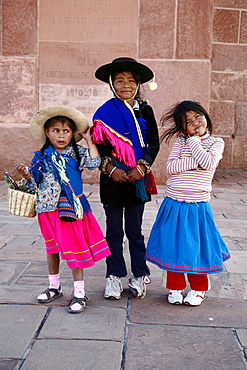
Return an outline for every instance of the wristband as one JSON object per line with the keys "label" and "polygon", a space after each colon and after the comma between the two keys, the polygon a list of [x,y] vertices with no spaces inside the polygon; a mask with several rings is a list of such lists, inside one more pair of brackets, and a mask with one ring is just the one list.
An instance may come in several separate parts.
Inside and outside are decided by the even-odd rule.
{"label": "wristband", "polygon": [[111,177],[113,172],[115,171],[117,167],[116,166],[112,168],[109,174],[109,177]]}
{"label": "wristband", "polygon": [[101,170],[103,174],[108,174],[107,170],[106,172],[106,167],[108,163],[111,163],[112,165],[112,159],[110,157],[104,156],[106,157],[102,157],[100,167],[99,165],[100,172]]}
{"label": "wristband", "polygon": [[145,175],[145,173],[144,173],[139,165],[138,164],[136,168],[143,178]]}
{"label": "wristband", "polygon": [[148,174],[150,171],[151,170],[150,165],[147,161],[143,159],[139,159],[137,162],[138,165],[143,164],[146,168],[145,174]]}

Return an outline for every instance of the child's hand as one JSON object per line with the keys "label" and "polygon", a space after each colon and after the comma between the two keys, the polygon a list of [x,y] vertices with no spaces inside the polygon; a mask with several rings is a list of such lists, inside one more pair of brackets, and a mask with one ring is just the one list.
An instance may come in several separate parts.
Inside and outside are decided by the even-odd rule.
{"label": "child's hand", "polygon": [[19,164],[16,169],[17,169],[20,174],[26,179],[27,179],[29,182],[31,177],[28,167],[23,164]]}
{"label": "child's hand", "polygon": [[127,181],[132,182],[137,181],[142,177],[141,175],[136,168],[131,168],[127,173],[128,178],[129,176],[129,180]]}
{"label": "child's hand", "polygon": [[99,156],[99,154],[98,150],[96,146],[92,141],[91,136],[91,127],[89,127],[85,133],[80,133],[80,134],[85,140],[88,146],[90,155],[91,158],[94,159],[98,156]]}
{"label": "child's hand", "polygon": [[90,126],[85,133],[80,133],[80,134],[86,141],[87,143],[90,139],[91,141],[90,132]]}

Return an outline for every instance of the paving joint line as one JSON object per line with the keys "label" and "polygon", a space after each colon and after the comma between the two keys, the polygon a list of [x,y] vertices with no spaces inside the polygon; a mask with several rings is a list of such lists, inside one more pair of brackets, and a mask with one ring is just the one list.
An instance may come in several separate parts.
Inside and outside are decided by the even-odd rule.
{"label": "paving joint line", "polygon": [[129,330],[129,326],[130,320],[129,322],[130,311],[131,301],[131,297],[128,297],[126,313],[126,317],[124,333],[124,338],[122,342],[123,343],[122,358],[120,369],[123,370],[124,370],[125,366],[127,349],[128,349],[127,345]]}
{"label": "paving joint line", "polygon": [[52,309],[52,307],[48,307],[47,311],[40,324],[31,341],[29,345],[25,351],[21,359],[20,358],[20,363],[16,369],[16,370],[20,370],[23,365],[25,362],[35,343],[36,342],[41,330],[43,327]]}
{"label": "paving joint line", "polygon": [[246,367],[247,369],[247,353],[245,353],[245,351],[246,347],[242,346],[242,344],[241,343],[238,335],[235,328],[232,328],[233,335],[235,340],[236,341],[240,351],[242,355],[243,360]]}

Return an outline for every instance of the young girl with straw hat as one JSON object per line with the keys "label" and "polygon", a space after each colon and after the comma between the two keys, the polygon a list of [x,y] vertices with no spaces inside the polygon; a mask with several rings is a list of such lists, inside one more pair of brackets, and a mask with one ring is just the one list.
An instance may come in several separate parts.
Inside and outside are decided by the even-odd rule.
{"label": "young girl with straw hat", "polygon": [[[49,275],[49,287],[37,297],[39,303],[48,303],[63,295],[60,283],[60,276],[59,271],[60,257],[67,262],[68,267],[71,268],[74,280],[74,295],[69,305],[69,313],[81,313],[86,305],[86,300],[83,273],[83,269],[94,265],[98,261],[108,256],[110,252],[106,241],[98,224],[92,213],[90,206],[83,192],[83,185],[81,177],[81,172],[84,167],[92,170],[98,167],[100,163],[100,159],[97,148],[92,142],[90,136],[90,129],[86,117],[79,111],[71,107],[59,106],[51,106],[38,111],[32,118],[30,124],[30,129],[34,137],[43,144],[42,148],[36,152],[29,168],[22,164],[18,165],[17,169],[25,179],[25,186],[31,188],[38,187],[36,210],[41,231],[45,240]],[[75,143],[83,138],[87,141],[88,149]]]}

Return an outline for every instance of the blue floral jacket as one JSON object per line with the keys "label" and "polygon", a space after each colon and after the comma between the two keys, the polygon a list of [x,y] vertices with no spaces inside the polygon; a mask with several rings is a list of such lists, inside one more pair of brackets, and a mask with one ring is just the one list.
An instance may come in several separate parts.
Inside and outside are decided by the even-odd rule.
{"label": "blue floral jacket", "polygon": [[[57,209],[60,195],[61,191],[61,187],[59,183],[55,178],[52,166],[45,162],[46,170],[43,174],[41,182],[38,185],[37,199],[36,210],[37,213],[48,212]],[[80,145],[77,145],[81,159],[79,170],[82,171],[84,167],[92,170],[100,166],[101,160],[100,156],[96,157],[95,159],[91,159],[88,149]],[[25,179],[24,184],[28,189],[35,189],[37,186],[31,171],[31,177],[30,182]],[[76,159],[76,157],[72,145],[68,145],[62,153],[69,154],[72,158]]]}

